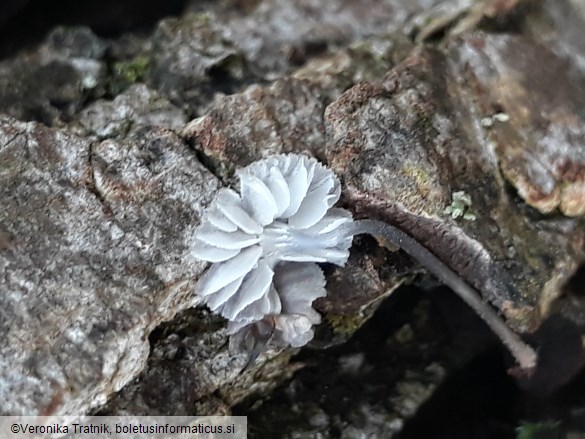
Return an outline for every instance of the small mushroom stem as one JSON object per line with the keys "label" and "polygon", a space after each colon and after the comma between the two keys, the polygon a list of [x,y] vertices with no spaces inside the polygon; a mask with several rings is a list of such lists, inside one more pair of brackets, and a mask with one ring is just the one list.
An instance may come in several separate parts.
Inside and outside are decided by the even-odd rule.
{"label": "small mushroom stem", "polygon": [[514,357],[521,368],[525,370],[533,369],[536,365],[537,359],[537,354],[533,348],[527,344],[514,332],[508,326],[488,304],[484,302],[478,292],[467,283],[456,273],[425,247],[412,237],[401,230],[382,221],[370,220],[358,220],[350,224],[350,235],[367,234],[383,238],[398,246],[420,263],[441,281],[455,292],[479,315],[500,339]]}

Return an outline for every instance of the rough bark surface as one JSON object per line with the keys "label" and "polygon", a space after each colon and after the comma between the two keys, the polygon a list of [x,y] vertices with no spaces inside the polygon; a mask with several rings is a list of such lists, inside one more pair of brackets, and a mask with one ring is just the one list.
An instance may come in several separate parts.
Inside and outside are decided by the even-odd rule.
{"label": "rough bark surface", "polygon": [[189,247],[201,213],[221,186],[234,185],[233,170],[272,153],[292,152],[312,154],[333,168],[343,182],[342,204],[357,216],[383,219],[407,231],[481,292],[515,329],[540,347],[544,365],[529,385],[543,392],[553,390],[581,368],[584,316],[582,276],[585,245],[585,9],[579,0],[512,1],[348,1],[229,0],[221,2],[189,2],[183,16],[162,19],[150,33],[98,36],[87,27],[57,27],[39,44],[0,63],[0,414],[247,414],[260,425],[279,425],[278,431],[259,427],[250,437],[391,437],[409,426],[408,421],[447,379],[495,341],[450,293],[437,294],[436,283],[404,253],[383,248],[373,238],[357,237],[347,267],[324,266],[329,294],[314,305],[324,316],[313,343],[294,360],[295,350],[267,350],[250,370],[240,375],[246,356],[229,349],[223,320],[199,307],[195,284],[206,266],[190,257]]}
{"label": "rough bark surface", "polygon": [[192,286],[205,265],[189,257],[189,242],[200,211],[209,201],[218,186],[217,180],[195,160],[194,155],[173,133],[163,130],[143,131],[137,139],[119,143],[108,141],[93,145],[85,139],[32,122],[26,123],[3,117],[0,124],[2,175],[1,283],[2,297],[0,360],[2,414],[80,414],[104,403],[111,394],[121,388],[143,368],[149,351],[147,339],[150,331],[162,321],[170,319],[180,310],[196,305],[198,301]]}
{"label": "rough bark surface", "polygon": [[[424,49],[414,53],[377,84],[364,83],[354,86],[326,109],[328,136],[327,160],[337,172],[345,177],[347,200],[361,216],[378,217],[398,225],[417,238],[498,306],[518,330],[525,331],[538,326],[551,298],[548,293],[553,284],[557,288],[567,281],[583,256],[583,220],[552,216],[547,218],[533,213],[518,199],[511,195],[505,184],[506,164],[511,155],[494,147],[493,132],[509,132],[514,136],[515,113],[504,106],[499,108],[511,119],[486,128],[480,123],[487,113],[475,92],[476,84],[461,74],[462,63],[436,50]],[[455,216],[449,210],[461,191],[469,195],[469,205],[462,207],[474,216]],[[552,155],[566,162],[585,153],[581,145],[565,145],[561,151]],[[557,131],[570,129],[561,121],[557,121]],[[477,42],[483,34],[475,34],[469,38]],[[499,140],[502,145],[511,145],[507,138]],[[490,41],[483,41],[478,47],[489,47]],[[530,147],[524,144],[520,149],[528,154]],[[533,105],[534,112],[545,111]]]}

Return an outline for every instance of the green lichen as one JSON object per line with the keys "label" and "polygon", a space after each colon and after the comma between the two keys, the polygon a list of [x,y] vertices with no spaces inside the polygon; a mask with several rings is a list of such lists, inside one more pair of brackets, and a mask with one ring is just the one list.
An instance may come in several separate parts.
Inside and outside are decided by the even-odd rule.
{"label": "green lichen", "polygon": [[413,179],[416,183],[419,189],[428,186],[432,184],[432,178],[424,168],[413,163],[403,165],[402,171],[405,175]]}
{"label": "green lichen", "polygon": [[450,216],[454,219],[461,218],[465,220],[474,221],[476,220],[476,215],[470,208],[472,204],[471,197],[463,191],[457,191],[452,194],[452,200],[451,204],[444,209],[443,213]]}
{"label": "green lichen", "polygon": [[341,314],[335,314],[331,315],[327,315],[326,320],[331,326],[333,330],[336,334],[345,336],[352,335],[355,331],[361,327],[365,320],[364,316],[360,314],[353,314],[349,315]]}
{"label": "green lichen", "polygon": [[208,25],[211,21],[211,17],[210,13],[206,12],[199,12],[197,13],[192,13],[187,16],[184,21],[186,24],[190,25],[194,24],[198,26]]}
{"label": "green lichen", "polygon": [[150,63],[150,59],[145,56],[138,56],[129,61],[117,62],[113,65],[113,72],[115,77],[118,81],[133,84],[143,80]]}
{"label": "green lichen", "polygon": [[436,175],[429,173],[423,164],[412,162],[405,162],[401,168],[401,172],[408,180],[403,179],[404,190],[400,191],[400,199],[396,200],[416,211],[423,212],[432,216],[439,215],[443,207],[444,202],[441,191],[436,189],[440,187],[440,182],[436,179]]}
{"label": "green lichen", "polygon": [[525,423],[518,427],[516,439],[553,439],[566,437],[562,430],[560,421],[548,421],[547,422]]}

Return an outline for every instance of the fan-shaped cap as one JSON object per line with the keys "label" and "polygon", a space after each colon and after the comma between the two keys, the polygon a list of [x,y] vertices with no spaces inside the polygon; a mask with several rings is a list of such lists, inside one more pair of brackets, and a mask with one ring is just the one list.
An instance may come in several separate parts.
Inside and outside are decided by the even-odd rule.
{"label": "fan-shaped cap", "polygon": [[268,157],[236,172],[240,180],[240,194],[230,189],[221,190],[212,206],[206,211],[197,230],[192,252],[195,257],[214,263],[198,284],[199,293],[211,310],[220,314],[230,321],[228,328],[232,334],[271,315],[275,323],[275,336],[283,345],[302,346],[313,337],[312,325],[320,323],[320,315],[311,307],[313,300],[326,294],[324,276],[315,262],[328,262],[343,266],[348,258],[351,239],[344,231],[343,225],[352,221],[351,214],[346,210],[332,207],[340,198],[340,184],[334,173],[314,159],[301,155],[289,154]]}

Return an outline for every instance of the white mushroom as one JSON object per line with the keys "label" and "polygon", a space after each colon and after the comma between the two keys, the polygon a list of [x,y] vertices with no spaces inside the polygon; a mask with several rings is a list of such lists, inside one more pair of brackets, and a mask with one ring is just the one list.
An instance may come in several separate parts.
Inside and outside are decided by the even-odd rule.
{"label": "white mushroom", "polygon": [[268,157],[236,172],[240,180],[241,194],[229,189],[220,190],[214,203],[205,213],[197,231],[192,252],[195,257],[214,263],[198,283],[198,291],[209,308],[229,320],[228,330],[234,333],[269,317],[274,324],[273,340],[283,345],[302,346],[313,338],[312,325],[320,323],[320,316],[311,306],[315,299],[326,295],[324,276],[315,262],[328,262],[343,266],[348,259],[351,237],[344,233],[342,226],[352,221],[351,215],[347,210],[331,207],[339,200],[341,184],[333,173],[311,157],[289,154]]}

